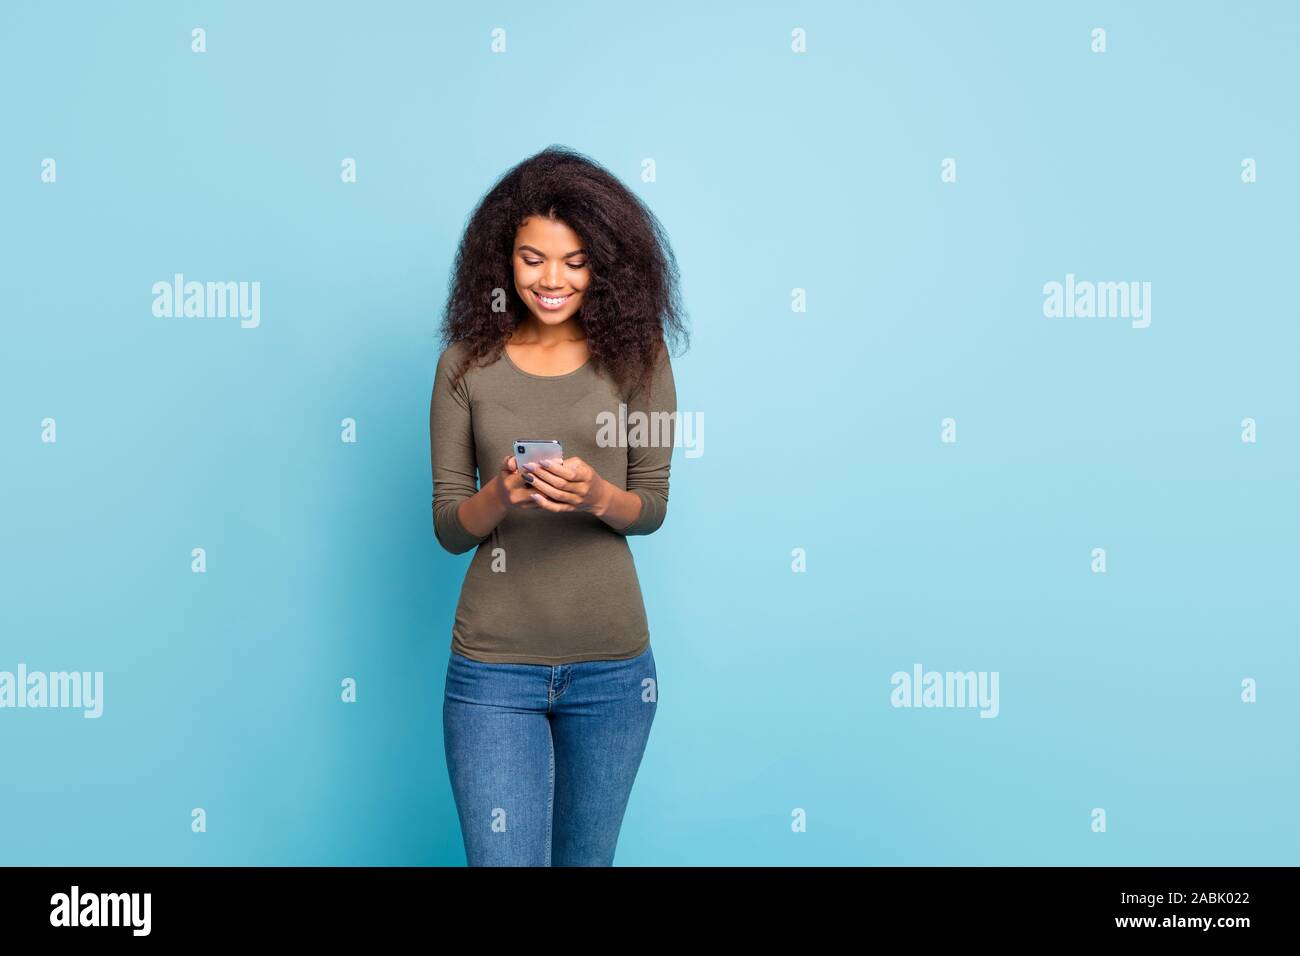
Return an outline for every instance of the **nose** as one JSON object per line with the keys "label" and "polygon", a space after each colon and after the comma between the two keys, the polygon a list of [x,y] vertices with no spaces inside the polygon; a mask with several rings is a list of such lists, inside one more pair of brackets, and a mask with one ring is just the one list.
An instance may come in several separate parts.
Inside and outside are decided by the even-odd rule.
{"label": "nose", "polygon": [[560,280],[560,264],[555,260],[551,260],[549,264],[544,267],[542,286],[547,289],[557,290],[561,288],[562,284]]}

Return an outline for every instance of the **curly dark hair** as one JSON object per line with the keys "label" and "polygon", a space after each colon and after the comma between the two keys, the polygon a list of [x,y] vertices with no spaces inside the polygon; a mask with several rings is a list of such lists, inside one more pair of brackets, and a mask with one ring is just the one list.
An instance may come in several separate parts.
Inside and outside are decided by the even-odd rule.
{"label": "curly dark hair", "polygon": [[[529,314],[513,281],[513,248],[517,230],[529,216],[562,220],[581,238],[591,275],[576,317],[585,331],[593,369],[607,373],[626,394],[649,383],[662,350],[688,337],[678,287],[678,266],[661,223],[641,200],[600,164],[570,148],[554,145],[518,163],[499,178],[470,214],[455,257],[440,334],[444,347],[463,340],[467,347],[451,381],[457,382],[470,366],[499,360],[512,329]],[[491,310],[495,290],[505,290],[506,311]]]}

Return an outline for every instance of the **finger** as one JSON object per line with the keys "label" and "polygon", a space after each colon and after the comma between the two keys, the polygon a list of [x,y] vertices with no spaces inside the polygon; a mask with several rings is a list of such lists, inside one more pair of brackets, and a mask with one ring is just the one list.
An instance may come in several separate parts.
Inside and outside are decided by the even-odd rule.
{"label": "finger", "polygon": [[525,474],[524,482],[552,500],[571,503],[580,501],[582,497],[564,488],[568,483],[551,475],[544,468],[534,472]]}
{"label": "finger", "polygon": [[548,459],[542,462],[542,468],[560,477],[571,481],[579,478],[579,468],[581,461],[574,456],[566,460],[554,459]]}
{"label": "finger", "polygon": [[566,488],[569,482],[579,479],[579,475],[576,469],[567,465],[563,465],[548,467],[544,462],[538,464],[535,468],[527,467],[526,471],[536,476],[543,476],[552,485],[558,488]]}
{"label": "finger", "polygon": [[534,494],[533,498],[538,507],[553,512],[562,512],[574,510],[573,506],[549,500],[539,494]]}
{"label": "finger", "polygon": [[517,462],[515,458],[513,455],[507,456],[504,467],[509,471],[514,472],[518,470]]}
{"label": "finger", "polygon": [[528,469],[525,473],[528,477],[533,479],[533,483],[539,486],[543,483],[558,490],[569,490],[570,483],[567,479],[544,467],[539,466],[535,469]]}

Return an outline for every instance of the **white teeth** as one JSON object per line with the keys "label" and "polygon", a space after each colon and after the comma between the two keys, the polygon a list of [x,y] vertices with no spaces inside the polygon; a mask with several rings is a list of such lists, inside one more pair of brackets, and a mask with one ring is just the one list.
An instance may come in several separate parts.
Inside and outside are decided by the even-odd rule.
{"label": "white teeth", "polygon": [[551,306],[557,306],[566,301],[569,296],[565,296],[556,298],[538,294],[538,298],[545,304]]}

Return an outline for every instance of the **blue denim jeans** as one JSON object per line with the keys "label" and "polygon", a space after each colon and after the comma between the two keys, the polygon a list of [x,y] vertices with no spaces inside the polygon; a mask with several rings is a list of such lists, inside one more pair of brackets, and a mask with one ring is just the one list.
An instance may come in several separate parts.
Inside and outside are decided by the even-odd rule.
{"label": "blue denim jeans", "polygon": [[444,744],[451,783],[469,866],[611,866],[621,825],[657,707],[657,675],[651,647],[639,655],[629,659],[589,661],[558,665],[478,662],[453,651],[448,662],[443,711]]}

